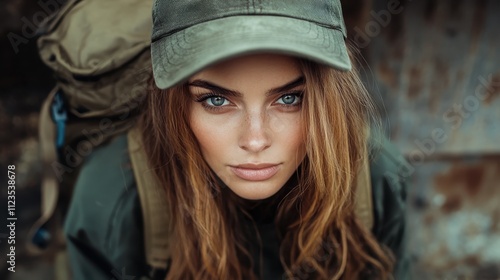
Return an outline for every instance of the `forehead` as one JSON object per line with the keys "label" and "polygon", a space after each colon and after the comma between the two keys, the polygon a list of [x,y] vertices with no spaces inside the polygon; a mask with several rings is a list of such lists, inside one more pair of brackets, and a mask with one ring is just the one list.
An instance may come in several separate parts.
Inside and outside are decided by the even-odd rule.
{"label": "forehead", "polygon": [[253,54],[251,55],[241,56],[229,59],[211,66],[203,70],[191,77],[190,82],[199,79],[206,80],[230,88],[258,87],[262,86],[267,87],[273,87],[281,85],[290,81],[300,76],[302,72],[297,58],[290,56],[278,54]]}

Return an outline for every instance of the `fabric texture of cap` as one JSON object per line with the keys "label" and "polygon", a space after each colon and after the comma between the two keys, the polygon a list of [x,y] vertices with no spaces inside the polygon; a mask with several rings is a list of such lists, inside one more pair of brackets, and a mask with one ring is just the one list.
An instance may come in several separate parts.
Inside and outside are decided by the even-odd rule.
{"label": "fabric texture of cap", "polygon": [[344,71],[352,69],[345,42],[346,31],[339,0],[191,0],[155,0],[153,7],[153,27],[151,51],[154,77],[157,86],[163,90],[184,81],[204,68],[217,62],[239,55],[266,52],[286,54],[309,59]]}

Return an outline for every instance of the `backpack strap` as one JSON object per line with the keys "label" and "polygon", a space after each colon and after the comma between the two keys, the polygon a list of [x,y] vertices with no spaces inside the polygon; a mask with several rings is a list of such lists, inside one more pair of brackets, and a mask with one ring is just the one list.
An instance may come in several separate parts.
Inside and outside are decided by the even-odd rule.
{"label": "backpack strap", "polygon": [[170,261],[169,238],[171,234],[170,226],[169,211],[165,193],[158,183],[153,170],[149,165],[143,146],[140,130],[135,126],[128,131],[128,147],[133,170],[141,203],[144,225],[144,241],[146,260],[148,264],[152,269],[152,275],[162,271],[168,271]]}
{"label": "backpack strap", "polygon": [[373,204],[372,197],[372,189],[370,172],[369,159],[368,155],[366,155],[363,160],[358,174],[356,180],[355,207],[355,213],[360,221],[369,229],[371,230],[373,229],[374,221]]}
{"label": "backpack strap", "polygon": [[[41,216],[30,229],[26,245],[28,252],[35,255],[42,253],[48,244],[50,238],[48,234],[49,229],[45,228],[52,218],[57,206],[59,197],[59,182],[52,168],[53,164],[57,162],[57,153],[55,144],[56,138],[56,127],[51,118],[50,112],[53,100],[60,88],[55,87],[44,102],[41,109],[39,124],[39,136],[41,157],[43,164],[43,176],[41,184]],[[59,230],[54,232],[57,245],[64,244],[64,238]]]}

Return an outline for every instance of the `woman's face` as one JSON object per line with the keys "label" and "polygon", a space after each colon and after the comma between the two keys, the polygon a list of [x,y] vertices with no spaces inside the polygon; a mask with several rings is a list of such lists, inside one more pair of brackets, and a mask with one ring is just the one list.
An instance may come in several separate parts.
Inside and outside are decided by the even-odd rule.
{"label": "woman's face", "polygon": [[200,146],[204,158],[210,167],[225,184],[235,193],[242,198],[254,200],[267,198],[279,191],[295,171],[305,156],[304,125],[301,119],[301,102],[305,83],[296,59],[291,57],[273,54],[260,54],[234,58],[207,68],[189,79],[189,86],[192,97],[190,116],[190,126]]}

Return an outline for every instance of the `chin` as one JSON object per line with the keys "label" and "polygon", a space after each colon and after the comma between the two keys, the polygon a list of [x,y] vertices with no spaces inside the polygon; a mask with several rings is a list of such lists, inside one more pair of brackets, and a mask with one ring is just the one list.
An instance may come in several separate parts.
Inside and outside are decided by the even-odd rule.
{"label": "chin", "polygon": [[272,196],[278,192],[282,188],[268,182],[248,182],[250,183],[238,184],[234,185],[231,187],[229,187],[235,194],[244,199],[251,200],[261,200],[266,199]]}

